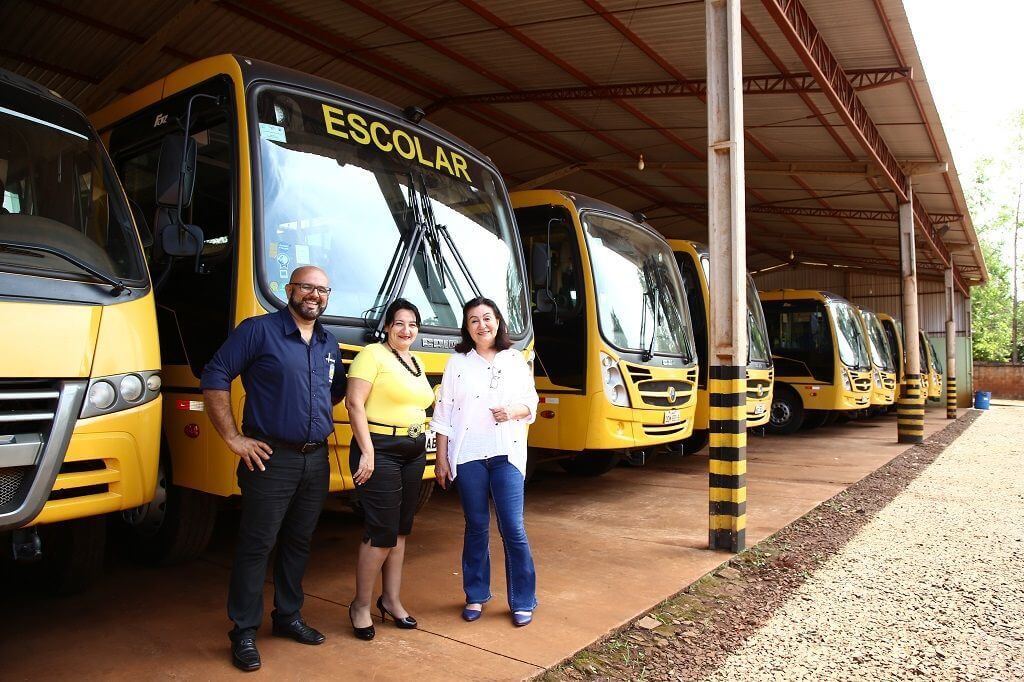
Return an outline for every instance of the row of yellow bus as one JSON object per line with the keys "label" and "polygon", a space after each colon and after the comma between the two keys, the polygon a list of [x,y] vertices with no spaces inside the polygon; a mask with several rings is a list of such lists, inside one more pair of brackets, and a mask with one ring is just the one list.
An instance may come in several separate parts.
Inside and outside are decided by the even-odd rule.
{"label": "row of yellow bus", "polygon": [[[229,54],[187,66],[95,113],[91,122],[56,94],[4,71],[0,77],[0,183],[0,315],[5,333],[0,360],[0,533],[9,534],[16,558],[43,561],[39,575],[60,592],[85,584],[102,567],[106,514],[120,511],[138,553],[157,563],[195,557],[208,543],[220,499],[237,494],[234,456],[217,436],[205,412],[198,376],[206,362],[240,320],[284,306],[283,288],[292,269],[308,262],[325,268],[334,288],[323,320],[339,338],[346,362],[380,333],[381,311],[399,294],[415,302],[424,316],[417,351],[435,383],[458,339],[462,302],[482,293],[504,310],[514,342],[533,363],[541,402],[531,434],[531,462],[556,459],[572,472],[596,476],[627,455],[665,446],[687,454],[703,448],[708,438],[709,255],[697,242],[663,240],[640,216],[573,193],[548,190],[507,193],[500,174],[487,157],[409,108],[403,109],[322,79]],[[758,292],[748,277],[747,425],[786,432],[847,413],[892,405],[904,362],[899,328],[893,319],[859,310],[827,292]],[[331,445],[331,491],[350,492],[347,412],[340,406]],[[237,415],[245,398],[238,381],[231,397]],[[428,500],[434,474],[427,468],[420,500]],[[928,384],[939,395],[938,373]]]}

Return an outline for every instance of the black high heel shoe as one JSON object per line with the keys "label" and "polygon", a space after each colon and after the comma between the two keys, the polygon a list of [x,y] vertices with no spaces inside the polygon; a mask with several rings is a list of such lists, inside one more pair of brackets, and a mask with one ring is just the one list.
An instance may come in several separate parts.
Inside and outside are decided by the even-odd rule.
{"label": "black high heel shoe", "polygon": [[373,639],[375,636],[375,628],[373,624],[367,627],[356,627],[354,624],[354,620],[352,616],[352,605],[350,604],[348,611],[349,618],[353,628],[354,636],[359,639],[368,641]]}
{"label": "black high heel shoe", "polygon": [[417,628],[418,624],[415,618],[408,616],[402,618],[398,618],[388,611],[383,604],[383,596],[381,595],[377,600],[376,605],[381,614],[382,621],[386,621],[386,616],[390,616],[392,620],[394,620],[396,626],[401,629],[413,629]]}

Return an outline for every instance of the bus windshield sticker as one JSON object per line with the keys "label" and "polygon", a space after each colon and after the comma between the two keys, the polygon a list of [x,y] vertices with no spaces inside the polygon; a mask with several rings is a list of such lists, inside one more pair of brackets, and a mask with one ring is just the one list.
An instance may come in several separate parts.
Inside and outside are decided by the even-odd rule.
{"label": "bus windshield sticker", "polygon": [[261,138],[271,141],[283,142],[283,143],[287,142],[285,129],[281,126],[262,122],[258,124]]}
{"label": "bus windshield sticker", "polygon": [[372,145],[385,154],[395,154],[409,161],[414,160],[420,164],[472,184],[475,177],[479,177],[466,157],[437,143],[431,138],[423,138],[392,123],[374,119],[364,113],[357,113],[326,104],[321,104],[326,132],[330,135],[362,145]]}

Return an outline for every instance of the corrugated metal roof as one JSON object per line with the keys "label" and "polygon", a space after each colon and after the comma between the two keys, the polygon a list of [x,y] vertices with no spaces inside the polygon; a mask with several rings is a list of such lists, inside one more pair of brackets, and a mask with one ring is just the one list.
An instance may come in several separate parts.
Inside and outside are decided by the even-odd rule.
{"label": "corrugated metal roof", "polygon": [[[576,4],[546,0],[209,0],[174,0],[145,4],[130,0],[10,0],[0,5],[0,65],[40,82],[76,102],[94,107],[159,78],[193,59],[231,51],[313,73],[399,104],[432,105],[445,98],[527,90],[701,79],[705,76],[704,3],[696,0],[585,0]],[[621,162],[621,169],[586,170],[562,176],[550,184],[601,198],[630,210],[645,209],[652,223],[668,235],[706,240],[703,214],[691,206],[706,201],[706,112],[702,98],[691,95],[640,99],[566,99],[504,103],[463,102],[435,110],[430,118],[490,154],[513,186],[581,161]],[[953,161],[900,0],[803,0],[803,5],[841,66],[847,71],[910,68],[914,78],[863,90],[858,97],[899,162],[945,161],[949,172],[914,178],[914,188],[928,213],[963,214],[942,237],[965,278],[986,276]],[[748,257],[752,270],[779,264],[792,251],[809,260],[857,267],[859,272],[898,272],[896,224],[846,217],[767,214],[763,210],[797,209],[895,211],[895,196],[880,178],[803,172],[799,175],[748,171]],[[745,100],[747,162],[866,162],[869,157],[822,92],[750,94]],[[746,76],[802,75],[807,69],[761,2],[744,2],[743,61]],[[918,258],[922,279],[941,276],[936,256],[919,239]],[[155,35],[167,40],[144,60],[138,56]],[[113,88],[103,81],[126,61],[129,65]],[[634,167],[641,152],[649,168],[641,173]],[[659,162],[677,166],[658,170]]]}

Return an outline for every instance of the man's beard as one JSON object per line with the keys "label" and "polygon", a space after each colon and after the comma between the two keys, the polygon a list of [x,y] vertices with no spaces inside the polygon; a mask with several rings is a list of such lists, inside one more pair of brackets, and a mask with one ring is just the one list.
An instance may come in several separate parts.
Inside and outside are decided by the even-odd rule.
{"label": "man's beard", "polygon": [[304,309],[303,305],[305,301],[304,298],[297,298],[293,297],[289,299],[289,306],[300,318],[310,321],[315,321],[324,311],[326,307],[325,303],[318,303],[315,313],[311,313]]}

